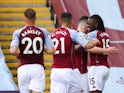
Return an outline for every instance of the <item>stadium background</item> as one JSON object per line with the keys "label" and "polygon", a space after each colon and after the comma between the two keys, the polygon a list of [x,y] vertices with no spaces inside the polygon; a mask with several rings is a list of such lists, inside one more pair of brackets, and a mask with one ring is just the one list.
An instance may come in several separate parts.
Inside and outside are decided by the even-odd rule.
{"label": "stadium background", "polygon": [[[124,43],[124,35],[123,37],[124,31],[124,10],[123,12],[124,4],[124,0],[73,0],[25,0],[5,0],[1,0],[0,3],[0,34],[0,42],[2,50],[5,56],[5,59],[1,59],[4,58],[4,57],[1,53],[0,58],[1,60],[0,65],[1,67],[0,76],[3,74],[2,71],[4,72],[4,76],[9,78],[5,78],[1,77],[0,81],[5,81],[9,79],[13,79],[12,80],[13,81],[9,80],[5,87],[3,89],[2,85],[4,84],[0,83],[0,91],[16,91],[19,89],[18,88],[14,86],[18,84],[16,74],[17,74],[16,69],[17,69],[18,61],[16,58],[9,54],[9,47],[10,41],[12,38],[11,36],[13,31],[18,28],[22,26],[23,26],[23,22],[21,21],[22,13],[23,12],[25,8],[30,7],[34,8],[37,12],[38,20],[35,24],[46,28],[50,32],[51,32],[55,29],[54,25],[55,26],[57,27],[59,22],[60,16],[62,12],[68,12],[72,13],[73,17],[74,26],[72,27],[76,28],[77,26],[78,19],[83,15],[89,16],[95,14],[99,14],[103,19],[107,33],[110,35],[111,42],[111,46],[115,46],[120,49],[120,50],[119,54],[115,55],[110,55],[108,59],[111,67],[110,70],[110,75],[105,85],[105,87],[103,93],[123,93],[124,83],[124,61],[124,55],[123,51]],[[46,77],[46,89],[45,93],[49,93],[50,83],[49,74],[50,76],[50,68],[52,61],[52,56],[50,55],[45,54],[46,72],[47,76]],[[12,84],[13,88],[11,87],[7,89],[5,89]],[[8,69],[9,68],[8,70],[7,67],[8,65]],[[9,82],[11,81],[11,84]],[[10,73],[9,70],[9,69],[10,69]],[[13,78],[12,77],[13,74]]]}

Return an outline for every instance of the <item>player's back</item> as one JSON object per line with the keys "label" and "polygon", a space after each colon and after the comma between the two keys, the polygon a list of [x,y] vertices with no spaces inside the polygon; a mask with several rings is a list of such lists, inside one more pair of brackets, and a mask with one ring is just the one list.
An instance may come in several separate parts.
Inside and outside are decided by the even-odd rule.
{"label": "player's back", "polygon": [[77,68],[78,68],[81,73],[86,73],[87,71],[87,51],[85,51],[85,49],[83,47],[78,50],[75,50],[74,59],[75,57],[75,64]]}
{"label": "player's back", "polygon": [[56,51],[54,55],[53,56],[53,63],[52,67],[55,68],[73,68],[73,64],[74,66],[73,61],[73,55],[74,47],[74,43],[71,38],[69,30],[66,28],[59,28],[57,29],[53,32],[51,36],[52,40],[54,43]]}
{"label": "player's back", "polygon": [[[108,61],[107,60],[107,56],[109,55],[105,54],[98,54],[90,53],[91,63],[91,65],[105,65],[109,67]],[[99,40],[101,44],[96,46],[103,48],[108,48],[110,44],[109,37],[110,36],[106,33],[99,30],[95,31],[96,36],[95,37]]]}
{"label": "player's back", "polygon": [[20,42],[19,41],[20,55],[20,63],[21,61],[20,65],[29,64],[33,64],[35,63],[44,65],[43,64],[43,57],[44,41],[44,34],[41,28],[33,26],[26,26],[22,29],[19,30],[21,30],[19,36],[20,34],[19,38]]}

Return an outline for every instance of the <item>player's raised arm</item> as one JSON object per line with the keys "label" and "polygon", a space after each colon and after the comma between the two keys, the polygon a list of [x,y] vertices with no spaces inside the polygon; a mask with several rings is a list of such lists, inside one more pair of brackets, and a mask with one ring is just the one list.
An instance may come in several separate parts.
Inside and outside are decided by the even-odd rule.
{"label": "player's raised arm", "polygon": [[[89,35],[79,32],[74,32],[76,33],[72,35],[72,37],[74,40],[74,41],[78,43],[85,48],[88,49],[92,48],[97,45],[100,44],[99,40],[95,38],[94,39],[90,37],[89,36]],[[73,35],[74,35],[74,36],[73,37]]]}

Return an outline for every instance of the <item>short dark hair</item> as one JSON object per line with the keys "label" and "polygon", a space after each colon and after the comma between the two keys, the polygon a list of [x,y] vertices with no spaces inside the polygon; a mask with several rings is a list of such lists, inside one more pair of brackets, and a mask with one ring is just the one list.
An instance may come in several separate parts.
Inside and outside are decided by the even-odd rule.
{"label": "short dark hair", "polygon": [[61,21],[64,22],[70,22],[72,20],[72,16],[71,13],[67,12],[63,13],[62,13],[61,17]]}
{"label": "short dark hair", "polygon": [[86,23],[88,19],[88,17],[87,16],[83,16],[79,19],[78,24],[79,25],[84,25],[84,23]]}
{"label": "short dark hair", "polygon": [[29,19],[34,19],[36,15],[36,13],[33,9],[29,8],[25,10],[24,13],[25,17]]}
{"label": "short dark hair", "polygon": [[95,14],[90,17],[90,18],[95,20],[98,24],[97,29],[102,31],[105,32],[105,30],[104,23],[102,19],[99,15]]}
{"label": "short dark hair", "polygon": [[83,20],[88,20],[88,16],[82,16],[79,20],[79,22]]}

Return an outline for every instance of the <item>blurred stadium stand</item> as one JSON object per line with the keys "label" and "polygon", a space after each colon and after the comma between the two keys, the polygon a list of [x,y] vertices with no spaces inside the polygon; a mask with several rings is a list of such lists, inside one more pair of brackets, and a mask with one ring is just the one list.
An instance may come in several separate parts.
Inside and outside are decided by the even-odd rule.
{"label": "blurred stadium stand", "polygon": [[60,24],[59,18],[60,19],[62,13],[65,12],[69,12],[72,14],[74,25],[72,26],[76,29],[78,21],[79,18],[84,15],[87,16],[89,15],[88,10],[86,6],[86,1],[84,0],[73,0],[73,3],[72,0],[51,0],[52,2],[51,1],[53,9],[58,21],[58,24]]}

